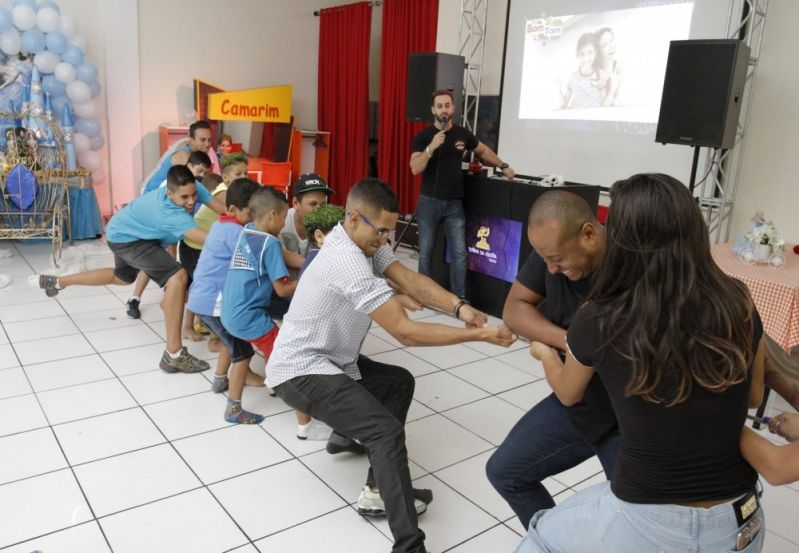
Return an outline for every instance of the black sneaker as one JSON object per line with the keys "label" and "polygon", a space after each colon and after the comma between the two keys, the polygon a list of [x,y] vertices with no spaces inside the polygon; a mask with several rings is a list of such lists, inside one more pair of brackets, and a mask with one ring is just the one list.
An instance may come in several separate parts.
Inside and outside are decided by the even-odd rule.
{"label": "black sneaker", "polygon": [[140,304],[140,300],[134,299],[130,299],[127,303],[127,310],[126,312],[128,317],[134,319],[138,319],[141,317]]}

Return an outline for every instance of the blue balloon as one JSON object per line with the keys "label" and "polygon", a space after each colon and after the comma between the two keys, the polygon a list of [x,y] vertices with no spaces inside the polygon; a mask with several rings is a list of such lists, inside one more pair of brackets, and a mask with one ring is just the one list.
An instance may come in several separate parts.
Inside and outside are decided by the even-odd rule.
{"label": "blue balloon", "polygon": [[35,54],[41,52],[45,47],[45,37],[43,33],[36,28],[25,30],[22,34],[21,44],[23,49],[29,53]]}
{"label": "blue balloon", "polygon": [[89,138],[93,138],[99,135],[101,130],[100,123],[95,119],[88,119],[78,118],[75,122],[75,129],[79,132],[83,133]]}
{"label": "blue balloon", "polygon": [[0,8],[0,32],[1,32],[14,27],[13,17],[10,11],[4,8]]}
{"label": "blue balloon", "polygon": [[13,5],[15,6],[22,5],[26,5],[32,8],[35,13],[37,10],[37,5],[35,0],[14,0]]}
{"label": "blue balloon", "polygon": [[57,3],[52,0],[41,0],[38,5],[37,11],[45,8],[51,8],[60,14],[60,9]]}
{"label": "blue balloon", "polygon": [[70,44],[62,54],[62,61],[69,63],[74,66],[77,67],[83,63],[83,51],[78,47]]}
{"label": "blue balloon", "polygon": [[76,78],[81,81],[88,84],[92,83],[96,80],[97,76],[97,70],[94,64],[86,60],[83,64],[79,65],[76,69]]}
{"label": "blue balloon", "polygon": [[91,95],[93,99],[95,97],[100,93],[101,89],[100,84],[96,81],[95,81],[90,85]]}
{"label": "blue balloon", "polygon": [[47,74],[42,79],[42,89],[51,96],[51,100],[57,97],[65,95],[65,87],[53,74]]}
{"label": "blue balloon", "polygon": [[59,96],[51,97],[51,103],[53,110],[55,120],[60,120],[60,114],[63,112],[64,106],[68,101],[67,97],[64,95]]}
{"label": "blue balloon", "polygon": [[101,149],[104,144],[104,140],[101,134],[98,134],[98,135],[92,138],[91,138],[90,142],[91,146],[91,150],[95,151]]}
{"label": "blue balloon", "polygon": [[67,40],[63,33],[59,31],[53,31],[46,34],[45,41],[46,48],[50,51],[56,54],[60,54],[64,53],[68,45]]}

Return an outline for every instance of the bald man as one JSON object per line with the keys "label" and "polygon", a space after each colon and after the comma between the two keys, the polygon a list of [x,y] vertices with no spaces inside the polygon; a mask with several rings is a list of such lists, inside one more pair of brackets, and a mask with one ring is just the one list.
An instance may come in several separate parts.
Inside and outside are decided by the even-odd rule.
{"label": "bald man", "polygon": [[[532,206],[528,220],[528,238],[534,249],[512,285],[503,310],[503,321],[516,333],[532,341],[542,342],[563,352],[566,348],[566,332],[579,308],[591,290],[593,272],[598,266],[604,253],[604,229],[596,220],[586,201],[573,193],[558,190],[545,193]],[[542,482],[547,478],[574,467],[597,454],[609,479],[619,442],[616,419],[608,395],[596,374],[588,386],[584,401],[566,408],[552,393],[522,417],[487,463],[486,471],[490,482],[510,505],[525,528],[538,510],[554,507],[555,503]]]}

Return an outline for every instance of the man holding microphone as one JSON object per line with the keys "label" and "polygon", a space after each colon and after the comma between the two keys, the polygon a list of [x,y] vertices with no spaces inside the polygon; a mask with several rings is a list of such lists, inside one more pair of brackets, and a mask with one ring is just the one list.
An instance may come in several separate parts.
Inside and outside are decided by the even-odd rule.
{"label": "man holding microphone", "polygon": [[432,256],[438,224],[442,222],[451,256],[450,275],[451,291],[461,299],[466,299],[466,279],[467,261],[466,254],[463,171],[461,165],[465,151],[472,151],[488,165],[499,168],[507,179],[513,179],[515,174],[512,168],[481,142],[468,130],[451,122],[455,110],[453,93],[447,90],[436,90],[431,97],[431,110],[434,117],[433,125],[421,131],[413,139],[410,166],[413,175],[422,174],[422,185],[415,216],[418,226],[419,252],[419,273],[432,276]]}

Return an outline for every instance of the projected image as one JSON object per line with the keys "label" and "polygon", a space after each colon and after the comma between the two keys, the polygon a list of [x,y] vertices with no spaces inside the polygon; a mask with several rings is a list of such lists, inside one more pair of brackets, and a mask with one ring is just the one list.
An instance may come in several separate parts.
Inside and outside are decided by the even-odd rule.
{"label": "projected image", "polygon": [[[467,218],[466,225],[467,262],[469,270],[512,283],[515,279],[518,269],[523,222],[498,217],[474,215]],[[448,246],[445,250],[445,262],[450,263],[450,252]]]}
{"label": "projected image", "polygon": [[642,122],[653,123],[657,121],[670,40],[688,39],[693,9],[693,1],[675,4],[526,20],[519,109],[519,119],[567,119]]}

